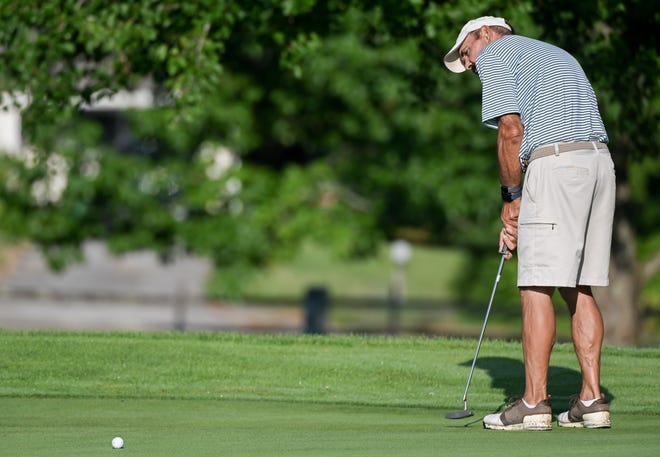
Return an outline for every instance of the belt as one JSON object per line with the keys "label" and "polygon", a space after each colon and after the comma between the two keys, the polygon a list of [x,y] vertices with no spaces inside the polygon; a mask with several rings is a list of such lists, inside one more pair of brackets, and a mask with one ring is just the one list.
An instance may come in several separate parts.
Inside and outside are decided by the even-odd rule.
{"label": "belt", "polygon": [[552,155],[558,155],[562,153],[580,150],[592,149],[597,150],[608,150],[607,144],[599,142],[571,142],[567,143],[555,143],[540,147],[534,150],[527,161],[527,165],[534,160]]}

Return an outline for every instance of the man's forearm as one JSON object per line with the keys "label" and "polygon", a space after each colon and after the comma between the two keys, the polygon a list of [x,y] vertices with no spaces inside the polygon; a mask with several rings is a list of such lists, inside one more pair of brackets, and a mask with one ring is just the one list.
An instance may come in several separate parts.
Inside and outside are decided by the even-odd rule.
{"label": "man's forearm", "polygon": [[509,114],[501,117],[499,121],[498,136],[498,158],[500,173],[500,181],[503,186],[511,187],[520,186],[522,182],[522,168],[519,159],[519,154],[524,128],[518,114]]}

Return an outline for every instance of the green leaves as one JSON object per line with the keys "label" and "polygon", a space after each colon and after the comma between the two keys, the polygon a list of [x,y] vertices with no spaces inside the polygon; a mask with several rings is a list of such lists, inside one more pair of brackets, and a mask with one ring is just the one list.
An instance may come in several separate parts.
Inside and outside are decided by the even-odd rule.
{"label": "green leaves", "polygon": [[[40,201],[28,191],[47,177],[47,168],[21,168],[20,163],[6,164],[18,185],[0,190],[6,202],[2,211],[6,231],[19,235],[30,225],[29,237],[51,254],[52,265],[62,266],[75,258],[75,246],[89,237],[106,238],[116,251],[149,247],[165,254],[179,246],[201,255],[210,255],[218,266],[244,269],[290,255],[306,239],[318,240],[342,256],[370,253],[384,237],[394,236],[401,224],[442,229],[444,218],[429,224],[425,213],[446,214],[442,205],[451,199],[433,198],[442,159],[425,168],[423,163],[446,152],[437,148],[455,135],[453,119],[440,126],[438,106],[422,107],[409,88],[419,70],[421,55],[414,36],[394,39],[419,25],[422,2],[387,3],[379,6],[352,7],[342,2],[291,2],[242,6],[235,2],[154,2],[146,0],[108,4],[94,1],[58,8],[50,6],[32,14],[7,15],[8,25],[21,33],[1,35],[12,51],[2,72],[13,89],[33,93],[33,102],[24,113],[24,131],[42,163],[65,143],[68,172],[62,192],[55,198]],[[65,110],[74,96],[90,102],[99,92],[131,87],[147,77],[172,107],[124,115],[130,134],[150,147],[136,146],[120,154],[98,145],[102,132]],[[214,171],[220,156],[212,155],[227,150],[233,162],[227,170]],[[204,157],[204,149],[210,145],[215,152]]]}
{"label": "green leaves", "polygon": [[285,0],[281,2],[282,12],[287,16],[292,15],[296,15],[304,13],[308,13],[314,6],[316,4],[316,0]]}

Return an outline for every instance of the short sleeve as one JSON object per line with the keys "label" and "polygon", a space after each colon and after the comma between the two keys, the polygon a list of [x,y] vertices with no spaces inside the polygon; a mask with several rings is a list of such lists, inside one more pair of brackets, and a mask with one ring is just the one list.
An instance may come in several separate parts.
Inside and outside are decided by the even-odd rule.
{"label": "short sleeve", "polygon": [[482,121],[487,127],[498,128],[498,120],[502,115],[515,113],[520,115],[520,109],[517,96],[517,90],[516,81],[511,69],[504,64],[500,57],[485,49],[479,54],[476,65],[482,85]]}

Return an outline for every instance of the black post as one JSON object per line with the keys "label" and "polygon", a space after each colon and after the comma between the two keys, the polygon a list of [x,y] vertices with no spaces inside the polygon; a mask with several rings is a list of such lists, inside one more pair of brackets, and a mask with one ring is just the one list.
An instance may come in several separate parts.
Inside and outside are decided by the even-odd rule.
{"label": "black post", "polygon": [[325,322],[326,318],[327,310],[330,301],[328,292],[325,287],[318,286],[314,286],[307,289],[305,296],[304,303],[306,314],[306,320],[305,333],[312,334],[325,334],[326,330]]}

